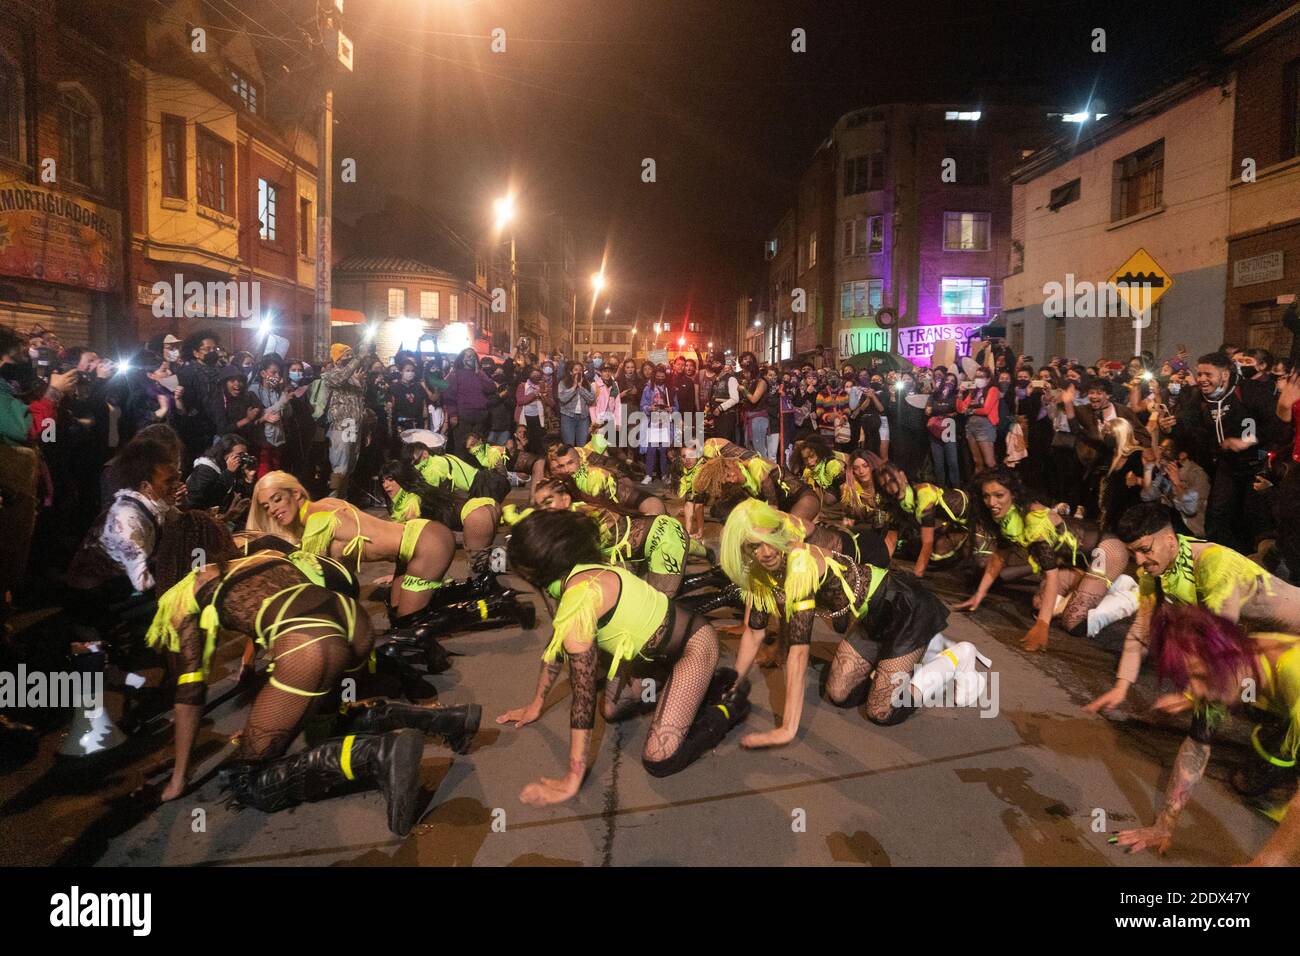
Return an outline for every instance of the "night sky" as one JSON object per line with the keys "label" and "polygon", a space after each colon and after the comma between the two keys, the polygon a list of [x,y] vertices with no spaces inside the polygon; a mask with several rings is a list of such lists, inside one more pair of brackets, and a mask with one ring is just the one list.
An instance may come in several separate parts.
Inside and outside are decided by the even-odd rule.
{"label": "night sky", "polygon": [[[521,256],[528,259],[528,228],[541,213],[564,212],[579,240],[579,275],[594,270],[607,243],[616,310],[634,307],[725,311],[762,270],[761,242],[792,199],[792,184],[840,114],[869,104],[896,101],[962,101],[976,108],[983,96],[1037,100],[1052,110],[1080,111],[1093,95],[1116,110],[1204,57],[1222,26],[1260,4],[1097,0],[930,3],[631,0],[523,0],[347,0],[345,30],[356,43],[356,71],[336,85],[337,157],[356,157],[359,182],[336,188],[336,216],[350,221],[395,193],[433,208],[472,231],[489,228],[491,200],[513,182],[520,211]],[[1108,53],[1090,52],[1092,28],[1106,28]],[[791,52],[791,29],[807,30],[808,53]],[[656,159],[658,182],[640,182],[642,158]],[[489,33],[505,28],[507,52],[491,53]]]}

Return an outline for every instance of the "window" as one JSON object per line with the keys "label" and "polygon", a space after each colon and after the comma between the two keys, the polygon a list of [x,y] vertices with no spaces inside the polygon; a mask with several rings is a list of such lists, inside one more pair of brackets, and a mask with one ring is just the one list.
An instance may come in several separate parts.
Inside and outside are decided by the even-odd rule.
{"label": "window", "polygon": [[885,154],[882,150],[871,153],[870,174],[868,188],[871,190],[880,190],[884,188],[885,165]]}
{"label": "window", "polygon": [[1064,206],[1074,202],[1080,198],[1081,180],[1078,178],[1055,188],[1051,192],[1048,207],[1053,212],[1057,211]]}
{"label": "window", "polygon": [[260,238],[265,241],[274,242],[277,236],[277,197],[278,191],[276,186],[264,179],[258,179],[258,202],[259,234]]}
{"label": "window", "polygon": [[987,251],[989,247],[990,223],[990,214],[986,212],[946,212],[944,219],[944,250],[949,251]]}
{"label": "window", "polygon": [[988,313],[989,283],[988,278],[942,278],[941,314],[945,316],[984,316]]}
{"label": "window", "polygon": [[403,288],[389,288],[387,292],[387,311],[388,317],[393,318],[404,316],[406,309],[406,290]]}
{"label": "window", "polygon": [[846,257],[880,253],[883,249],[883,216],[857,217],[843,222],[843,237],[842,254]]}
{"label": "window", "polygon": [[870,159],[867,155],[847,158],[844,162],[843,196],[856,195],[867,191],[870,169]]}
{"label": "window", "polygon": [[1163,201],[1163,138],[1118,160],[1114,165],[1114,188],[1111,221],[1118,221],[1161,206]]}
{"label": "window", "polygon": [[20,159],[19,124],[21,100],[18,69],[0,54],[0,157],[16,160]]}
{"label": "window", "polygon": [[307,197],[300,197],[299,204],[299,237],[300,255],[310,258],[313,252],[311,243],[312,203]]}
{"label": "window", "polygon": [[945,119],[948,121],[978,121],[981,117],[981,111],[945,111]]}
{"label": "window", "polygon": [[776,257],[778,246],[778,240],[774,238],[765,241],[764,246],[764,259],[770,261]]}
{"label": "window", "polygon": [[162,117],[161,139],[162,145],[162,193],[165,198],[187,199],[186,167],[186,122],[184,118],[165,114]]}
{"label": "window", "polygon": [[948,146],[946,156],[955,160],[956,185],[985,186],[989,185],[990,167],[990,153],[986,147]]}
{"label": "window", "polygon": [[454,293],[449,293],[449,321],[454,323],[458,321],[458,295]]}
{"label": "window", "polygon": [[808,267],[810,268],[816,265],[817,257],[817,237],[815,232],[809,236],[808,243]]}
{"label": "window", "polygon": [[841,319],[874,315],[883,305],[883,279],[869,279],[842,283],[841,292]]}
{"label": "window", "polygon": [[229,186],[233,171],[232,149],[230,144],[212,134],[202,127],[197,127],[197,197],[200,205],[222,213],[229,213]]}
{"label": "window", "polygon": [[66,91],[60,97],[57,111],[59,140],[59,156],[58,171],[60,178],[75,184],[88,187],[92,185],[92,134],[94,118],[93,106],[78,92]]}
{"label": "window", "polygon": [[255,84],[233,68],[229,68],[228,72],[231,83],[231,89],[239,98],[247,110],[251,113],[258,114],[258,90]]}
{"label": "window", "polygon": [[439,319],[439,293],[436,291],[421,291],[420,296],[420,318],[425,319]]}

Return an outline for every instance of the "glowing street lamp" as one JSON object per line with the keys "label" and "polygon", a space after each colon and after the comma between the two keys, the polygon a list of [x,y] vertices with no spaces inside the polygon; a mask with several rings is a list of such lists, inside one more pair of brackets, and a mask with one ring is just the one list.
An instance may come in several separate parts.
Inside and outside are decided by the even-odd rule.
{"label": "glowing street lamp", "polygon": [[[518,338],[517,283],[517,264],[515,234],[512,227],[510,234],[510,258],[511,280],[510,307],[510,342],[517,343]],[[499,234],[508,225],[512,223],[515,215],[514,197],[512,193],[508,193],[494,201],[493,206],[496,218],[496,229]]]}
{"label": "glowing street lamp", "polygon": [[603,290],[606,284],[606,278],[603,272],[593,273],[591,279],[591,283],[594,291],[598,294]]}

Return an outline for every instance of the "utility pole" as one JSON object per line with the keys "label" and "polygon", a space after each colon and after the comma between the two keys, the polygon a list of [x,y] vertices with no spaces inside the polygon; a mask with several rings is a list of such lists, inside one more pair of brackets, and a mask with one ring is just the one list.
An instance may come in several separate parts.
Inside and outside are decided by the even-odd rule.
{"label": "utility pole", "polygon": [[332,281],[331,268],[333,184],[333,77],[340,66],[351,72],[353,52],[352,42],[339,30],[337,22],[343,8],[343,0],[319,0],[318,10],[324,53],[322,64],[324,85],[321,115],[317,138],[317,213],[315,299],[311,343],[314,358],[327,354],[331,336]]}

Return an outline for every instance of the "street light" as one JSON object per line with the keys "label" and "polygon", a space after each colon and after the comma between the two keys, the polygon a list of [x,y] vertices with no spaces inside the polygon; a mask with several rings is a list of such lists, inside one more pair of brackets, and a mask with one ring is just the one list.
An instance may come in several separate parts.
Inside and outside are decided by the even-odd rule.
{"label": "street light", "polygon": [[606,279],[603,272],[593,273],[591,281],[594,291],[598,294],[602,291],[606,283]]}
{"label": "street light", "polygon": [[493,206],[496,218],[496,229],[499,234],[505,226],[510,225],[510,259],[511,281],[510,304],[510,348],[517,347],[518,328],[517,291],[517,264],[515,234],[513,226],[515,211],[513,194],[509,193],[495,200]]}

